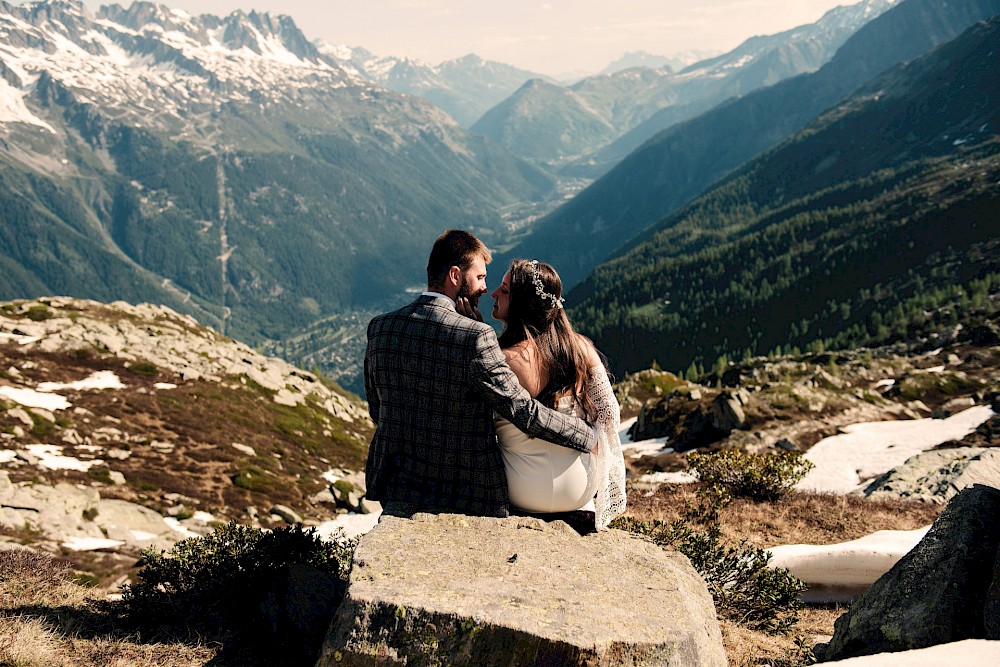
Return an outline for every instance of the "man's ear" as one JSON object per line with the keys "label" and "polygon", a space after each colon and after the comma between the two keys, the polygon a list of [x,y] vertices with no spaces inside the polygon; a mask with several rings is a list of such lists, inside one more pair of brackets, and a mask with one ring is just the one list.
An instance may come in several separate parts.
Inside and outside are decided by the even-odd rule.
{"label": "man's ear", "polygon": [[447,277],[448,277],[449,282],[452,286],[457,287],[461,284],[462,278],[462,271],[460,267],[454,265],[449,268]]}

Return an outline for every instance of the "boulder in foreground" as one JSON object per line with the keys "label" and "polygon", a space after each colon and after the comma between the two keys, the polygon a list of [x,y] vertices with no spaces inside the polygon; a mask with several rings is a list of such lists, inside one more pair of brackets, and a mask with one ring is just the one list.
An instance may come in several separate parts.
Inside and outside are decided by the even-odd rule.
{"label": "boulder in foreground", "polygon": [[704,583],[683,555],[668,551],[620,531],[612,530],[581,537],[566,524],[516,516],[502,519],[444,514],[416,514],[410,519],[386,515],[361,541],[356,552],[347,594],[330,629],[317,667],[406,664],[493,665],[727,665],[712,599]]}
{"label": "boulder in foreground", "polygon": [[977,484],[955,496],[924,538],[889,571],[870,587],[835,624],[835,633],[824,653],[825,660],[834,660],[863,655],[923,648],[968,639],[987,639],[997,601],[989,599],[1000,591],[993,581],[1000,544],[1000,489]]}

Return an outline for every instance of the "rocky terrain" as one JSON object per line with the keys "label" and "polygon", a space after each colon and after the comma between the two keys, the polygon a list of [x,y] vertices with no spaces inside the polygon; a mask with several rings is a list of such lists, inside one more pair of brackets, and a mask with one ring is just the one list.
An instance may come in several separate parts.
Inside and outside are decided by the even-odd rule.
{"label": "rocky terrain", "polygon": [[[949,336],[913,344],[869,350],[844,351],[750,359],[733,363],[702,378],[701,383],[687,382],[668,372],[648,370],[626,376],[616,387],[624,418],[636,417],[629,433],[635,441],[666,437],[669,446],[657,453],[649,453],[630,462],[633,473],[667,472],[685,469],[683,452],[699,448],[711,450],[737,448],[753,452],[804,451],[847,426],[863,422],[947,417],[979,403],[1000,412],[1000,343],[994,323],[990,322],[967,331],[958,326]],[[1000,417],[995,415],[962,441],[944,443],[941,448],[965,446],[979,448],[1000,446]]]}
{"label": "rocky terrain", "polygon": [[[362,500],[364,455],[372,427],[363,401],[322,378],[250,349],[164,307],[54,298],[0,303],[0,547],[29,546],[69,561],[82,578],[112,589],[130,579],[141,548],[164,548],[185,537],[206,533],[228,520],[271,528],[296,521],[317,525],[352,511],[378,510]],[[684,451],[741,448],[752,452],[807,451],[819,441],[859,422],[944,417],[978,404],[998,409],[1000,346],[992,323],[975,328],[956,328],[951,335],[890,348],[750,359],[727,365],[693,383],[653,369],[625,377],[616,386],[626,427],[637,443],[625,445],[635,501],[687,467]],[[877,498],[917,498],[943,504],[960,487],[979,480],[998,465],[992,448],[1000,444],[1000,417],[995,415],[962,440],[947,442],[872,481],[866,492]]]}
{"label": "rocky terrain", "polygon": [[22,544],[63,556],[104,585],[123,582],[142,547],[167,545],[232,519],[270,527],[291,521],[319,522],[338,513],[332,489],[356,506],[361,502],[350,480],[357,482],[372,428],[363,401],[318,377],[226,338],[165,307],[55,298],[0,303],[0,542],[7,546]]}

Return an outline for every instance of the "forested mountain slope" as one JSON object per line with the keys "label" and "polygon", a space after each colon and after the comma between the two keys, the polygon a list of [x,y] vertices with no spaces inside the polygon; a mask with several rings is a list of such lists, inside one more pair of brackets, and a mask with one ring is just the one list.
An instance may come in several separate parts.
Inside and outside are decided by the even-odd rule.
{"label": "forested mountain slope", "polygon": [[662,223],[629,251],[600,267],[570,295],[573,319],[603,347],[620,371],[646,367],[655,358],[662,367],[684,370],[691,364],[711,365],[719,356],[766,353],[778,349],[884,343],[930,322],[947,323],[967,311],[981,307],[1000,290],[1000,111],[994,101],[1000,96],[1000,17],[978,24],[957,39],[916,60],[886,72],[775,149],[753,161]]}
{"label": "forested mountain slope", "polygon": [[829,63],[813,74],[799,76],[724,104],[696,118],[670,128],[642,146],[578,196],[536,224],[531,233],[506,255],[510,257],[542,257],[557,266],[569,286],[583,279],[598,263],[614,255],[618,248],[702,192],[755,155],[787,138],[875,75],[896,64],[916,57],[934,47],[955,37],[976,22],[1000,13],[1000,0],[970,0],[942,3],[931,0],[905,0],[856,32]]}

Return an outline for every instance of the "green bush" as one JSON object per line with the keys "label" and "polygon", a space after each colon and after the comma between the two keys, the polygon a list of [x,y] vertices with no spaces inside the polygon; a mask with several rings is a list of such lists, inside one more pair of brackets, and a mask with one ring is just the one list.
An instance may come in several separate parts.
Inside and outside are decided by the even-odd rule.
{"label": "green bush", "polygon": [[700,494],[700,504],[689,504],[679,519],[672,523],[657,521],[646,522],[623,516],[612,522],[611,527],[642,535],[661,546],[673,548],[687,556],[692,565],[705,581],[715,603],[716,611],[719,615],[754,630],[775,634],[788,632],[798,621],[798,611],[802,606],[800,595],[806,586],[784,568],[769,568],[770,553],[743,540],[737,544],[727,544],[722,536],[718,513],[729,498],[717,486]]}
{"label": "green bush", "polygon": [[158,375],[159,369],[156,365],[150,362],[138,362],[129,366],[128,369],[131,373],[145,377],[154,377]]}
{"label": "green bush", "polygon": [[32,321],[38,322],[50,319],[53,315],[49,309],[49,308],[44,305],[34,305],[29,307],[25,313],[25,316]]}
{"label": "green bush", "polygon": [[750,454],[735,449],[708,454],[694,453],[688,455],[687,462],[702,483],[709,487],[718,487],[734,497],[747,498],[759,502],[776,500],[787,494],[815,465],[797,452],[785,452],[777,454]]}
{"label": "green bush", "polygon": [[315,530],[296,525],[267,531],[230,522],[207,536],[182,540],[167,551],[144,550],[138,564],[137,583],[123,586],[122,604],[126,616],[140,625],[180,623],[195,631],[217,631],[221,629],[244,635],[253,628],[258,603],[268,586],[283,567],[295,563],[309,565],[345,581],[349,573],[356,540],[325,541],[317,536]]}

